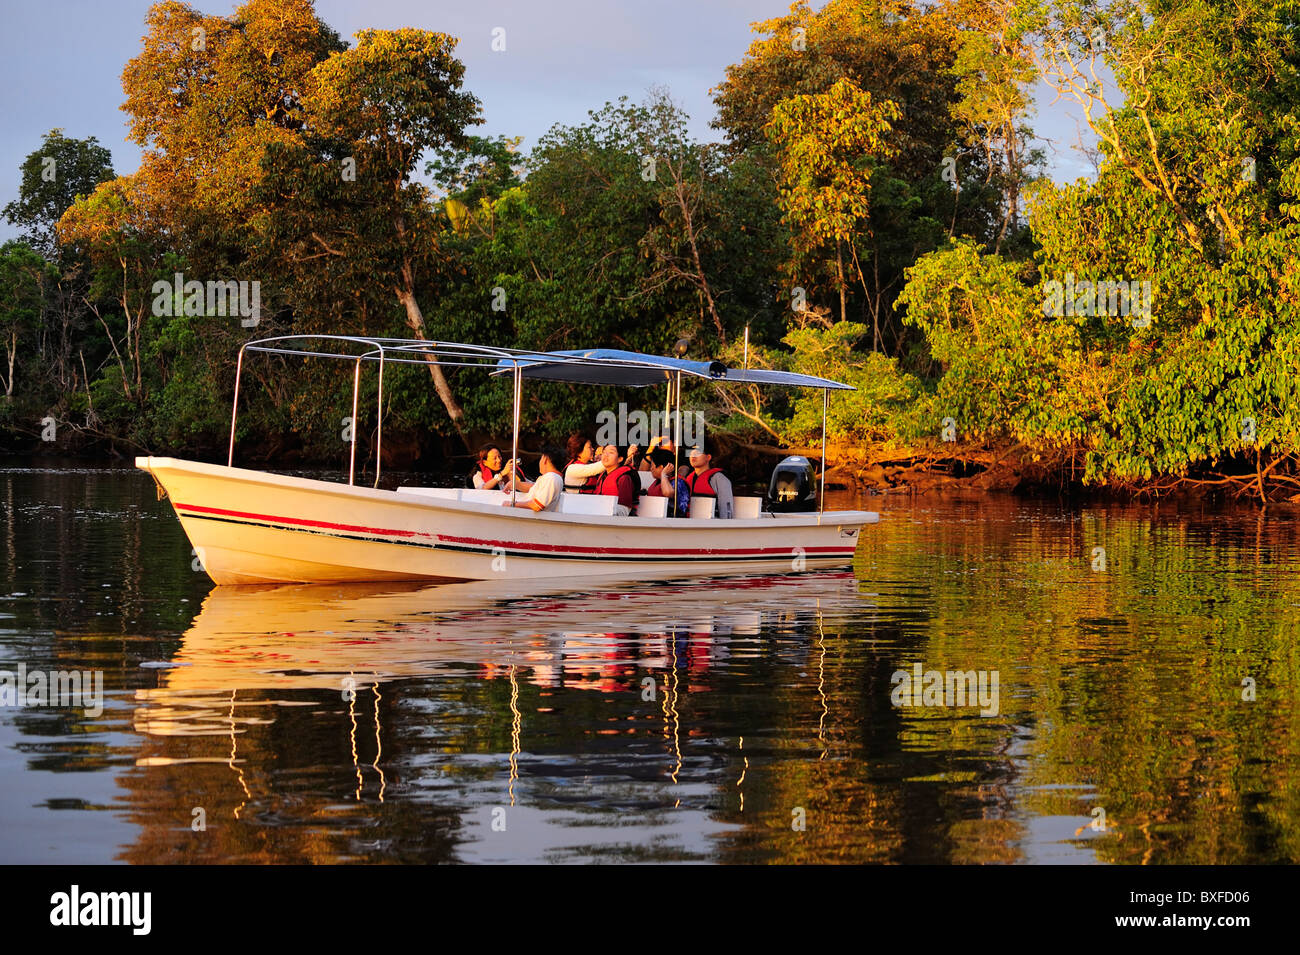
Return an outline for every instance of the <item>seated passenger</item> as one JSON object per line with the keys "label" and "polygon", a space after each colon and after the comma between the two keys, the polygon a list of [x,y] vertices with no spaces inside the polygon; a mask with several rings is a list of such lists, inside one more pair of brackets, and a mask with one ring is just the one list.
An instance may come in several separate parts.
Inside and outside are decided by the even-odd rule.
{"label": "seated passenger", "polygon": [[671,438],[667,435],[661,435],[652,439],[647,450],[646,455],[642,457],[639,467],[640,471],[650,471],[650,467],[649,454],[657,449],[665,450],[671,453],[675,451],[675,447]]}
{"label": "seated passenger", "polygon": [[597,459],[591,439],[584,434],[574,433],[569,438],[567,444],[567,462],[563,474],[566,492],[595,494],[605,470],[603,463]]}
{"label": "seated passenger", "polygon": [[653,480],[648,490],[644,492],[646,496],[660,496],[669,498],[668,517],[688,517],[691,497],[690,485],[686,479],[674,476],[674,454],[672,450],[657,448],[647,455]]}
{"label": "seated passenger", "polygon": [[632,470],[626,463],[627,449],[611,444],[603,449],[602,462],[605,472],[596,493],[616,496],[619,507],[624,509],[617,512],[621,515],[625,514],[635,516],[639,493],[639,483]]}
{"label": "seated passenger", "polygon": [[[536,482],[519,481],[516,490],[529,492],[527,499],[514,501],[514,507],[529,508],[535,512],[542,511],[556,512],[559,508],[560,498],[564,490],[564,482],[559,463],[564,460],[564,453],[554,446],[543,449],[539,464],[540,476]],[[508,500],[502,503],[507,506],[512,503]]]}
{"label": "seated passenger", "polygon": [[717,447],[710,437],[690,449],[689,459],[693,472],[690,489],[693,497],[710,498],[717,500],[715,517],[726,519],[732,518],[734,513],[734,501],[731,482],[720,469],[712,465],[712,459]]}
{"label": "seated passenger", "polygon": [[518,462],[514,461],[503,467],[503,459],[499,447],[494,444],[486,444],[479,450],[476,468],[467,477],[467,486],[477,489],[494,489],[505,490],[509,488],[510,478]]}

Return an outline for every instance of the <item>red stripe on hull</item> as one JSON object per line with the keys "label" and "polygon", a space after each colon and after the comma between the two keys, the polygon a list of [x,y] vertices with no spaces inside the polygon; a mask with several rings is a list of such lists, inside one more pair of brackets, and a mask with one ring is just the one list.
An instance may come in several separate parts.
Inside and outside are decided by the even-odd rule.
{"label": "red stripe on hull", "polygon": [[[182,509],[199,513],[307,527],[409,538],[429,538],[447,542],[489,547],[503,547],[517,549],[530,549],[541,552],[562,552],[601,555],[634,555],[688,556],[692,555],[729,556],[775,555],[788,556],[794,552],[794,548],[743,548],[721,549],[687,548],[639,548],[593,547],[573,545],[536,544],[524,542],[437,535],[407,530],[378,528],[228,510],[216,508],[176,503],[175,508],[179,513]],[[827,546],[801,548],[806,555],[823,554],[831,556],[851,556],[856,548],[856,541],[854,547],[841,547]]]}

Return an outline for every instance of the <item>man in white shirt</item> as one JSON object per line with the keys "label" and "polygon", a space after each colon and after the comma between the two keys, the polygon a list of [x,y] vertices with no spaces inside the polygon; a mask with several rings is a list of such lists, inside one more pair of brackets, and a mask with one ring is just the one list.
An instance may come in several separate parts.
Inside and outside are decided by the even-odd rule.
{"label": "man in white shirt", "polygon": [[[539,464],[541,474],[536,482],[528,483],[520,481],[516,490],[529,492],[528,498],[514,501],[514,507],[528,508],[536,512],[545,511],[554,512],[558,511],[560,498],[564,491],[564,478],[561,470],[565,461],[564,452],[555,447],[547,447],[542,452]],[[502,504],[509,507],[511,502],[507,500]]]}

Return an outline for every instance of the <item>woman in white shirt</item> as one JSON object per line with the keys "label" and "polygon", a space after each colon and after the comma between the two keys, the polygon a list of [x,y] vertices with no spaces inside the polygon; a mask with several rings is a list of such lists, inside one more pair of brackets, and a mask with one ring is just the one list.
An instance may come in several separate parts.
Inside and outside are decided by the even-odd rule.
{"label": "woman in white shirt", "polygon": [[594,493],[605,470],[603,463],[596,457],[593,442],[585,434],[575,433],[567,440],[567,464],[563,469],[563,483],[566,490],[572,493]]}
{"label": "woman in white shirt", "polygon": [[[539,464],[540,475],[537,481],[532,483],[520,481],[516,490],[529,492],[528,498],[513,502],[515,507],[526,507],[536,512],[545,511],[558,512],[560,498],[564,490],[564,480],[558,463],[564,460],[563,453],[558,447],[547,447],[542,452]],[[511,502],[507,500],[502,503],[508,506]]]}

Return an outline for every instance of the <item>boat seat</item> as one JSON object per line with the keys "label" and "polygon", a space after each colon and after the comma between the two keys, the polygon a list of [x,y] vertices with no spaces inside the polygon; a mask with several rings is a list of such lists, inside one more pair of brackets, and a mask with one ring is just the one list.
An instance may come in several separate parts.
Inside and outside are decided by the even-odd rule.
{"label": "boat seat", "polygon": [[690,510],[689,515],[691,519],[713,519],[715,515],[716,502],[716,498],[692,497],[690,504]]}
{"label": "boat seat", "polygon": [[[507,492],[495,489],[470,489],[466,488],[459,491],[461,501],[468,503],[500,505],[508,496]],[[519,494],[519,499],[526,498],[527,494]]]}
{"label": "boat seat", "polygon": [[759,519],[762,515],[762,497],[743,496],[734,498],[734,519]]}
{"label": "boat seat", "polygon": [[643,495],[639,500],[638,509],[638,516],[648,518],[663,518],[667,517],[668,498],[660,496]]}
{"label": "boat seat", "polygon": [[614,516],[618,497],[611,495],[599,495],[565,494],[560,497],[559,513],[580,515],[601,516]]}
{"label": "boat seat", "polygon": [[458,488],[424,487],[405,486],[397,488],[397,492],[441,499],[460,501],[462,489]]}

